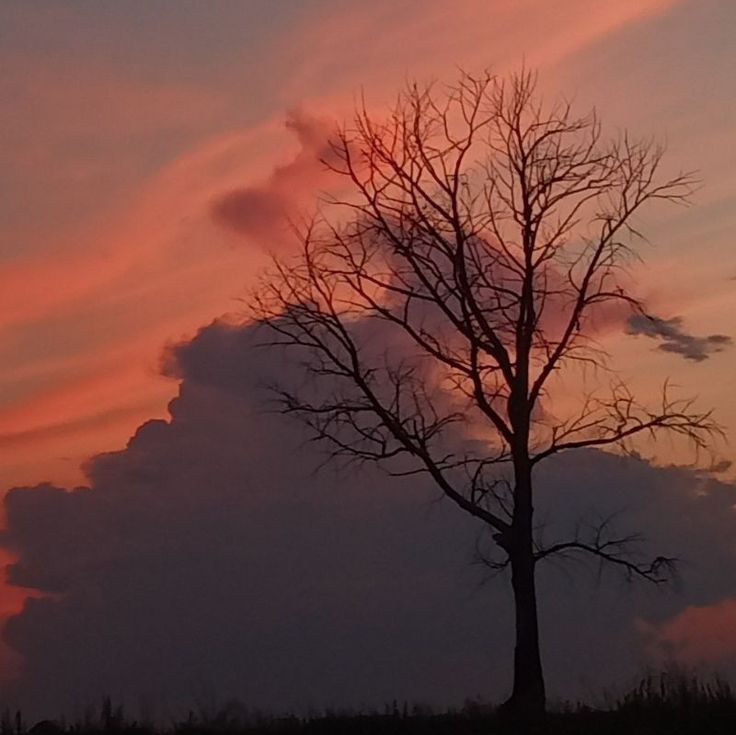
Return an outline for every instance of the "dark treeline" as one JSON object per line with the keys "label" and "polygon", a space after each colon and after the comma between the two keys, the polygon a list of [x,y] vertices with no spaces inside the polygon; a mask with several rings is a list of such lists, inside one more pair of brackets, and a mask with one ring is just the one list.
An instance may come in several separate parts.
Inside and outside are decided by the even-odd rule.
{"label": "dark treeline", "polygon": [[[438,711],[426,706],[395,702],[378,711],[323,711],[306,715],[275,715],[249,709],[236,700],[219,707],[190,711],[187,717],[164,726],[126,718],[122,705],[115,707],[108,697],[97,707],[90,707],[79,721],[70,724],[65,719],[40,721],[29,727],[21,712],[5,710],[0,721],[0,735],[365,735],[509,735],[522,731],[496,707],[470,701],[461,708]],[[693,676],[666,673],[644,677],[636,688],[606,707],[594,708],[583,704],[563,703],[545,715],[544,720],[524,728],[524,732],[554,735],[722,735],[736,733],[736,694],[728,682],[718,677],[705,681]]]}

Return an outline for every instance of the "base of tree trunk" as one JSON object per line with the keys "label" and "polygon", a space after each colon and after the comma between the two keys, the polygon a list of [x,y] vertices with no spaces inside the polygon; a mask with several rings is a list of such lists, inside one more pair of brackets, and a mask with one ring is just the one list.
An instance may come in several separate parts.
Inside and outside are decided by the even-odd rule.
{"label": "base of tree trunk", "polygon": [[500,705],[498,709],[498,714],[503,723],[514,726],[514,733],[543,732],[537,728],[544,726],[546,711],[544,697],[528,694],[530,695],[513,695]]}

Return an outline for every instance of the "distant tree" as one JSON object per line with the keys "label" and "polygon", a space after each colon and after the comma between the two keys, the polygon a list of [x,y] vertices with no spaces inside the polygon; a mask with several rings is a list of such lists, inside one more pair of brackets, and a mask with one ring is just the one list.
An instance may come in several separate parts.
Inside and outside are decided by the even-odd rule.
{"label": "distant tree", "polygon": [[[253,316],[269,329],[268,343],[298,349],[309,388],[277,387],[283,410],[304,420],[316,438],[329,442],[332,457],[379,463],[394,475],[424,473],[455,505],[487,526],[501,556],[489,563],[511,569],[516,629],[513,688],[507,707],[513,712],[542,713],[545,707],[545,686],[540,658],[535,571],[539,562],[555,554],[585,553],[653,583],[664,581],[673,560],[660,556],[645,562],[631,550],[632,536],[618,536],[608,523],[551,545],[542,544],[534,525],[534,477],[544,459],[576,448],[631,448],[631,440],[665,431],[679,435],[701,449],[717,427],[708,412],[696,412],[690,402],[672,398],[666,384],[656,407],[644,406],[609,368],[607,356],[595,340],[595,313],[619,319],[624,309],[644,314],[643,305],[631,292],[627,268],[638,234],[633,220],[647,203],[685,201],[695,182],[689,173],[660,178],[661,147],[624,136],[604,141],[596,113],[577,117],[565,101],[547,107],[537,98],[535,75],[524,71],[508,79],[463,74],[450,90],[409,85],[386,118],[378,120],[360,106],[352,122],[337,133],[324,163],[348,185],[327,205],[342,208],[349,216],[321,216],[298,230],[303,249],[297,259],[277,259],[253,298]],[[606,391],[588,393],[557,378],[577,365],[586,369]],[[578,407],[561,417],[571,398],[579,398]],[[555,402],[560,390],[566,403]]]}

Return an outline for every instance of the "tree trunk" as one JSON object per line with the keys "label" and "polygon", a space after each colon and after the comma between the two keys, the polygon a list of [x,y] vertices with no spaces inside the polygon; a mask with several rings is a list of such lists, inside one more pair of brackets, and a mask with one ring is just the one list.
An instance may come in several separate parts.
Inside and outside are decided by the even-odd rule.
{"label": "tree trunk", "polygon": [[507,704],[509,710],[522,717],[537,717],[545,712],[545,687],[540,655],[534,561],[530,550],[517,551],[512,558],[512,583],[514,596],[516,633],[514,655],[514,677],[512,694]]}
{"label": "tree trunk", "polygon": [[513,537],[510,555],[515,611],[515,624],[514,677],[512,694],[504,707],[516,718],[535,719],[545,713],[545,687],[540,652],[532,532],[532,520],[533,512],[532,501],[531,470],[528,461],[517,463],[514,519],[512,531]]}

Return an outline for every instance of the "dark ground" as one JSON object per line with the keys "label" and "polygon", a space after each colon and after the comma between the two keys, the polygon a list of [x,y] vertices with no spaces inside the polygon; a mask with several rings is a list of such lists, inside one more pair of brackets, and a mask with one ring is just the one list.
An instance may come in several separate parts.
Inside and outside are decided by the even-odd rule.
{"label": "dark ground", "polygon": [[192,713],[184,720],[162,727],[126,719],[122,707],[114,707],[108,698],[80,722],[42,721],[29,727],[23,720],[22,713],[6,711],[0,720],[0,735],[154,735],[335,735],[485,735],[523,733],[564,735],[736,735],[736,694],[725,680],[716,678],[706,682],[680,675],[661,674],[644,678],[637,687],[605,710],[570,704],[554,706],[543,722],[528,724],[511,721],[491,706],[470,703],[459,710],[433,712],[429,708],[392,703],[381,712],[322,712],[307,716],[285,715],[279,716],[250,711],[239,702],[232,702],[211,713]]}

